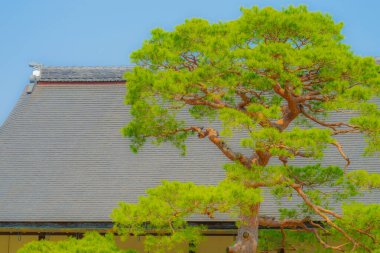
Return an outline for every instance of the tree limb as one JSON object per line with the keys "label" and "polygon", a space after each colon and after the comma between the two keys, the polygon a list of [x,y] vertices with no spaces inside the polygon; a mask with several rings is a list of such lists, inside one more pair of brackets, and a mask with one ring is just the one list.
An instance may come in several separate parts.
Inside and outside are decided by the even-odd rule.
{"label": "tree limb", "polygon": [[336,147],[343,158],[346,162],[344,169],[345,174],[347,170],[347,169],[350,164],[350,160],[344,152],[342,148],[342,145],[336,140],[330,144],[334,145]]}
{"label": "tree limb", "polygon": [[324,126],[330,128],[335,131],[337,131],[336,127],[341,127],[345,126],[354,129],[358,129],[353,125],[342,122],[338,122],[330,123],[324,122],[311,115],[306,112],[303,106],[304,105],[300,105],[300,109],[302,114],[307,118],[322,126]]}
{"label": "tree limb", "polygon": [[277,84],[273,86],[273,90],[287,101],[287,106],[283,107],[283,117],[275,122],[275,126],[281,131],[282,131],[287,128],[292,121],[297,117],[300,112],[300,111],[296,98],[293,96],[289,90],[291,88],[282,88],[279,83],[275,83]]}
{"label": "tree limb", "polygon": [[304,201],[306,205],[310,207],[314,212],[323,218],[326,222],[328,224],[342,234],[346,239],[352,243],[354,248],[358,246],[360,246],[366,250],[366,251],[370,252],[370,249],[365,245],[359,242],[358,242],[353,238],[345,231],[333,222],[332,221],[326,214],[330,214],[339,219],[341,218],[341,216],[336,214],[333,212],[329,210],[323,208],[312,203],[310,200],[299,185],[295,184],[291,184],[291,186],[298,194]]}
{"label": "tree limb", "polygon": [[185,131],[190,131],[198,133],[198,138],[202,139],[207,137],[211,142],[219,148],[226,157],[232,161],[238,161],[248,169],[251,169],[253,164],[252,165],[252,160],[247,158],[246,156],[238,152],[233,152],[224,141],[220,137],[218,131],[212,128],[204,128],[193,126],[192,127],[181,129],[176,130],[176,132]]}

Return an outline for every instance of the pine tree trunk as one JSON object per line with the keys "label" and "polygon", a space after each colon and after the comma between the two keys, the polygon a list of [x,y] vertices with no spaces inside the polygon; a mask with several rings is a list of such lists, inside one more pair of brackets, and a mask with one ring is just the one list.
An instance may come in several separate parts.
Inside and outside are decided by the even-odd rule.
{"label": "pine tree trunk", "polygon": [[256,204],[256,205],[252,207],[249,215],[243,215],[240,217],[241,221],[241,225],[239,229],[235,244],[232,246],[227,248],[228,253],[258,253],[258,243],[259,221],[259,212],[260,204]]}

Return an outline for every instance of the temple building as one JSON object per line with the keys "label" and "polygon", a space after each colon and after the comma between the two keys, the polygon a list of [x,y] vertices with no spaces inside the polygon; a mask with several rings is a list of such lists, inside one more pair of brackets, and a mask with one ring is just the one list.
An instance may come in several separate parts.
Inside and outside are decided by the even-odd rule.
{"label": "temple building", "polygon": [[[189,139],[187,155],[182,157],[177,149],[168,144],[159,146],[147,145],[137,154],[131,152],[129,139],[122,137],[120,130],[131,118],[128,107],[124,103],[126,88],[123,72],[130,71],[130,67],[48,67],[34,64],[34,70],[29,82],[13,110],[0,129],[0,252],[13,253],[26,242],[42,239],[51,240],[61,240],[69,236],[81,237],[84,231],[95,230],[102,232],[112,231],[112,222],[109,215],[120,201],[135,202],[138,196],[143,195],[146,189],[156,186],[163,180],[191,181],[197,184],[215,184],[224,178],[223,164],[229,162],[212,144],[194,137]],[[208,225],[207,238],[200,246],[199,253],[210,253],[225,252],[225,248],[233,242],[236,231],[234,219],[221,215],[212,220],[205,217],[191,216],[190,223]],[[380,172],[380,159],[373,157],[362,157],[361,155],[366,144],[360,135],[347,135],[338,137],[351,161],[350,170],[363,168],[371,172]],[[278,203],[274,201],[269,192],[265,192],[261,211],[263,215],[278,217]],[[330,148],[324,158],[322,164],[344,166],[345,162],[336,149]],[[134,248],[143,252],[143,237],[122,242],[117,238],[119,245],[124,248]],[[360,201],[371,203],[380,203],[380,194],[371,193],[361,197]],[[288,207],[296,206],[298,202],[297,198],[284,204]]]}

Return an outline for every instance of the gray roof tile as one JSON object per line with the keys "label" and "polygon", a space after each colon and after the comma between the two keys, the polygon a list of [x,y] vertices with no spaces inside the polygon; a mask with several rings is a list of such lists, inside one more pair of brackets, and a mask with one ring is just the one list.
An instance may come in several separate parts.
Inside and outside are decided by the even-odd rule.
{"label": "gray roof tile", "polygon": [[[124,106],[125,86],[121,84],[91,85],[93,76],[88,78],[85,85],[68,83],[72,80],[83,80],[88,73],[97,73],[97,80],[112,80],[111,76],[117,72],[119,76],[126,69],[118,68],[109,72],[101,73],[105,68],[57,68],[49,67],[42,70],[42,80],[67,80],[65,84],[37,85],[33,93],[22,95],[13,111],[0,129],[0,221],[109,221],[109,214],[119,201],[133,202],[148,188],[159,184],[161,180],[193,181],[198,184],[214,184],[223,179],[224,173],[221,167],[227,161],[216,148],[206,141],[193,137],[188,140],[188,156],[180,157],[178,150],[167,144],[161,146],[147,145],[137,154],[133,154],[129,147],[129,140],[121,137],[120,128],[130,120],[129,107]],[[376,158],[362,158],[360,155],[365,144],[360,136],[346,136],[341,137],[342,145],[355,143],[355,146],[345,145],[345,150],[351,159],[350,169],[364,168],[370,171],[380,171],[379,166],[380,160]],[[277,216],[277,204],[266,190],[261,214]],[[343,166],[344,162],[336,150],[330,148],[322,164],[334,164]],[[365,202],[380,202],[379,195],[378,192],[363,196]],[[295,199],[282,202],[286,206],[295,206],[299,200]],[[230,140],[232,146],[238,146],[237,140]],[[305,164],[305,161],[295,161],[294,164]],[[192,219],[201,220],[205,217],[196,216]],[[219,219],[227,219],[223,215]]]}

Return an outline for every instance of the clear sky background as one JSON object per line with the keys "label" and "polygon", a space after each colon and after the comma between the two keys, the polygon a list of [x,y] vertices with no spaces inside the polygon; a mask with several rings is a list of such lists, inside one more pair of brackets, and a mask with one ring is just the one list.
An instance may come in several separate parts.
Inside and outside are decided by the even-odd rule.
{"label": "clear sky background", "polygon": [[344,22],[345,43],[350,44],[354,53],[365,56],[380,56],[380,0],[227,0],[0,0],[0,121],[0,126],[14,107],[26,84],[31,73],[28,63],[33,61],[49,66],[96,66],[103,65],[112,66],[129,65],[129,54],[141,45],[144,40],[149,38],[150,30],[156,27],[161,27],[168,30],[181,23],[187,18],[198,17],[204,18],[214,22],[232,20],[240,16],[240,6],[249,7],[256,5],[261,7],[268,6],[279,8],[290,5],[306,4],[310,10],[330,13],[337,22]]}

